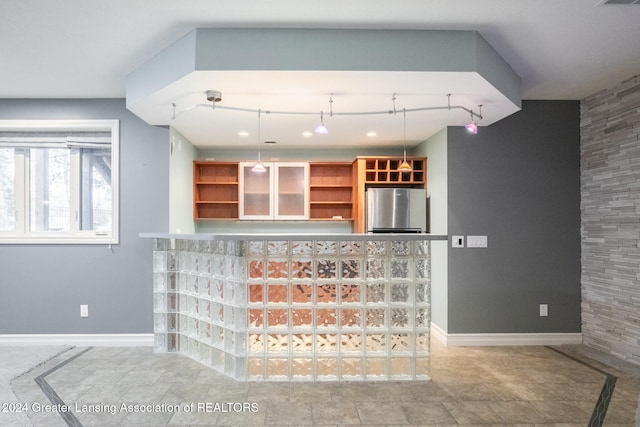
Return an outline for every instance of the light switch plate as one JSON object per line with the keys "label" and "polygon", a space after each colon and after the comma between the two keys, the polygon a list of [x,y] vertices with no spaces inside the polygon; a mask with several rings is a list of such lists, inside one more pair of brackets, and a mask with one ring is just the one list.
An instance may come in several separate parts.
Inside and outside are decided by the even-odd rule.
{"label": "light switch plate", "polygon": [[488,244],[488,239],[486,235],[473,235],[475,236],[470,235],[468,236],[467,237],[467,247],[470,248],[487,248]]}
{"label": "light switch plate", "polygon": [[464,236],[452,236],[452,248],[463,248],[465,247],[464,242],[465,239]]}

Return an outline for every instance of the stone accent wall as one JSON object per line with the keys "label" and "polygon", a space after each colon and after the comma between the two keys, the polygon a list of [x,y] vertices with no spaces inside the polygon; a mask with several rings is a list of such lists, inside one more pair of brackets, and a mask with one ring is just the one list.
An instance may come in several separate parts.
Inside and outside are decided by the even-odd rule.
{"label": "stone accent wall", "polygon": [[621,83],[617,87],[599,92],[581,101],[581,158],[582,314],[584,344],[636,363],[640,363],[640,75]]}

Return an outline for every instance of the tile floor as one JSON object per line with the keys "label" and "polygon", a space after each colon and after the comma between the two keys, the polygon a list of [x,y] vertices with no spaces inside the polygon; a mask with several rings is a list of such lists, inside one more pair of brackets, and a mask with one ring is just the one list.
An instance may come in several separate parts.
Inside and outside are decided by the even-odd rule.
{"label": "tile floor", "polygon": [[[6,347],[0,347],[0,404],[9,406],[20,402],[13,392],[10,386],[11,380],[27,372],[31,369],[52,358],[68,350],[71,347],[65,346],[47,346],[19,347]],[[4,408],[0,407],[0,426],[32,426],[26,414],[15,411],[8,411],[9,407]],[[7,408],[7,412],[2,410]]]}
{"label": "tile floor", "polygon": [[[185,357],[175,354],[154,354],[151,348],[121,347],[72,348],[16,379],[10,384],[33,425],[50,427],[71,425],[94,426],[130,425],[177,426],[213,425],[220,426],[325,426],[348,425],[386,426],[522,425],[531,426],[584,426],[588,424],[606,377],[599,369],[618,378],[603,426],[639,426],[638,401],[640,390],[640,368],[612,359],[608,361],[580,346],[555,347],[565,354],[546,347],[446,347],[432,341],[431,381],[356,383],[294,383],[236,382]],[[36,383],[36,379],[50,388],[48,394],[60,405],[54,405]],[[46,410],[63,409],[62,402],[71,410],[62,414]]]}

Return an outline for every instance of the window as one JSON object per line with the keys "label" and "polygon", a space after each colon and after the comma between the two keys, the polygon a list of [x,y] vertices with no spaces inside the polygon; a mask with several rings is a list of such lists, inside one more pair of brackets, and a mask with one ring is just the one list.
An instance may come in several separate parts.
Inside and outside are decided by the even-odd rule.
{"label": "window", "polygon": [[0,121],[0,243],[103,243],[110,244],[118,242],[118,169],[119,128],[117,120],[93,120],[89,121]]}

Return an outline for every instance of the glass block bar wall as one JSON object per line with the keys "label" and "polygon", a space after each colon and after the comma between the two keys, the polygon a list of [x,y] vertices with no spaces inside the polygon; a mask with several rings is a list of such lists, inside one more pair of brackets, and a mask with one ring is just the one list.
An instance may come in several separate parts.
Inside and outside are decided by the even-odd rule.
{"label": "glass block bar wall", "polygon": [[375,240],[369,237],[354,240],[214,240],[154,239],[154,317],[155,351],[160,352],[178,352],[239,380],[347,381],[428,379],[430,308],[430,240]]}

